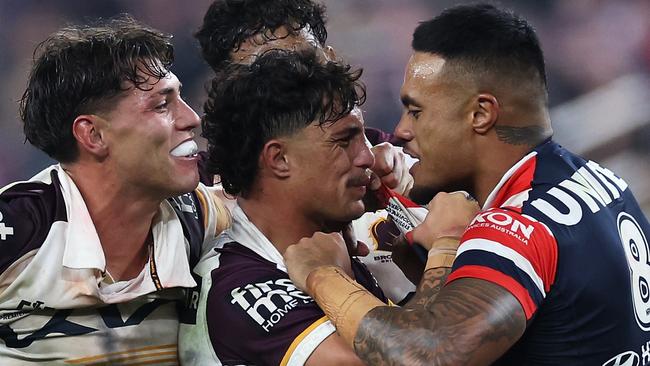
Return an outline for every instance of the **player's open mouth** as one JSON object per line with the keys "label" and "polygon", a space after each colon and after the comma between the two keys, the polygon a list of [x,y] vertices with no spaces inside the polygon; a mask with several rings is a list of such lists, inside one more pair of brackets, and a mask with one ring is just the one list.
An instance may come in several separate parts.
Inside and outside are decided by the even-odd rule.
{"label": "player's open mouth", "polygon": [[170,151],[170,154],[175,157],[195,157],[198,152],[198,146],[194,140],[186,140],[180,144]]}
{"label": "player's open mouth", "polygon": [[403,148],[403,152],[411,157],[415,159],[419,159],[419,156],[406,148]]}

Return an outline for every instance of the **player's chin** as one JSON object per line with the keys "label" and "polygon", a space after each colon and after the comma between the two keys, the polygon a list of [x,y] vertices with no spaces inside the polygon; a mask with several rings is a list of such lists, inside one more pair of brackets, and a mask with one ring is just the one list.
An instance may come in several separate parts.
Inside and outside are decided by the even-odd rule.
{"label": "player's chin", "polygon": [[171,177],[172,181],[174,182],[173,187],[174,192],[173,196],[177,196],[191,192],[196,189],[199,183],[199,178],[198,171],[194,170],[195,171],[190,171],[183,175],[179,176]]}
{"label": "player's chin", "polygon": [[409,192],[408,197],[414,202],[420,205],[427,205],[439,191],[439,189],[430,186],[422,185],[418,185],[416,182]]}
{"label": "player's chin", "polygon": [[345,217],[344,217],[339,221],[352,221],[362,216],[365,212],[365,203],[361,200],[355,200],[347,206],[346,211]]}

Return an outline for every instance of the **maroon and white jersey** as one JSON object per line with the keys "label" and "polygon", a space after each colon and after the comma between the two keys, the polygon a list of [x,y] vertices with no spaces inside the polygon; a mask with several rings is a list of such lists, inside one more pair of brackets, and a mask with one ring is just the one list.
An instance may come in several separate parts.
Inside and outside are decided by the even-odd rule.
{"label": "maroon and white jersey", "polygon": [[398,266],[393,262],[392,253],[393,242],[400,234],[399,230],[392,220],[389,219],[388,214],[386,210],[379,210],[375,212],[368,212],[358,219],[354,220],[352,224],[355,235],[358,240],[368,245],[369,249],[369,254],[365,256],[360,256],[356,257],[364,264],[377,280],[380,287],[388,299],[397,304],[403,301],[411,294],[415,292],[416,286],[409,280]]}
{"label": "maroon and white jersey", "polygon": [[[215,250],[202,258],[194,271],[200,278],[200,288],[192,299],[196,311],[182,318],[179,344],[179,355],[182,363],[189,365],[303,365],[314,350],[329,336],[335,332],[335,328],[312,298],[295,287],[288,276],[282,256],[266,237],[250,222],[240,207],[234,206],[232,227],[223,232],[217,241]],[[380,299],[386,300],[374,279],[363,264],[353,259],[352,264],[356,280]]]}
{"label": "maroon and white jersey", "polygon": [[46,169],[28,181],[15,183],[0,190],[0,325],[0,365],[51,364],[74,365],[140,365],[146,362],[158,365],[178,365],[177,349],[178,305],[185,296],[184,289],[196,286],[190,271],[190,258],[199,258],[204,244],[216,237],[218,215],[226,210],[212,199],[209,190],[202,186],[192,193],[162,202],[152,225],[153,240],[148,263],[136,278],[126,281],[114,282],[106,271],[106,263],[102,246],[81,194],[72,180],[60,166],[56,165]]}
{"label": "maroon and white jersey", "polygon": [[547,141],[533,150],[506,173],[463,235],[448,283],[467,277],[482,279],[499,285],[510,292],[520,303],[527,319],[527,328],[521,339],[495,365],[556,365],[637,366],[650,364],[650,246],[648,240],[650,226],[625,182],[610,171],[594,162],[585,160],[571,153],[552,141]]}

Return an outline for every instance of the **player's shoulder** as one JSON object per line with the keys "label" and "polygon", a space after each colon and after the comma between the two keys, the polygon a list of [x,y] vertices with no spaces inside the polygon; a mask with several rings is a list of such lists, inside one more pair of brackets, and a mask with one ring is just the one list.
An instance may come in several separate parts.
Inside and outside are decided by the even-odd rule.
{"label": "player's shoulder", "polygon": [[506,242],[519,243],[527,246],[533,240],[547,240],[552,238],[553,234],[547,225],[533,216],[526,214],[515,208],[509,207],[498,207],[485,210],[478,213],[473,219],[463,235],[463,241],[479,238],[488,239],[501,242]]}
{"label": "player's shoulder", "polygon": [[0,255],[0,272],[2,272],[16,260],[31,251],[40,248],[56,222],[63,222],[67,221],[66,203],[59,183],[56,171],[52,170],[47,174],[43,174],[42,179],[33,179],[29,181],[17,182],[4,187],[0,191],[0,243],[3,249]]}
{"label": "player's shoulder", "polygon": [[214,250],[218,255],[218,261],[214,261],[210,273],[212,278],[213,286],[222,287],[228,287],[244,285],[250,282],[271,280],[283,278],[289,278],[287,273],[279,269],[276,264],[264,258],[249,248],[238,242],[232,241],[218,246]]}

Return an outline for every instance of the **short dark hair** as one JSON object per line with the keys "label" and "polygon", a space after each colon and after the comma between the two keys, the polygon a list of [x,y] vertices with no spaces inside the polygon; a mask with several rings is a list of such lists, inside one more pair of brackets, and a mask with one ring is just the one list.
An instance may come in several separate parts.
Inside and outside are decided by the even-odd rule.
{"label": "short dark hair", "polygon": [[334,123],[351,112],[354,107],[363,103],[365,99],[365,87],[359,80],[362,72],[337,62],[323,63],[317,56],[314,49],[299,51],[271,50],[264,53],[250,65],[232,64],[217,74],[211,84],[202,122],[202,136],[208,140],[208,168],[212,173],[220,175],[221,182],[226,192],[234,195],[248,192],[258,172],[258,159],[264,144],[273,138],[290,135],[303,129],[315,121],[322,125]]}
{"label": "short dark hair", "polygon": [[159,80],[167,75],[174,58],[171,36],[142,24],[125,14],[109,20],[100,20],[91,25],[70,25],[54,33],[36,47],[33,63],[27,87],[20,101],[20,114],[24,124],[24,132],[28,141],[58,161],[64,163],[76,160],[79,152],[71,127],[74,120],[78,115],[106,111],[117,97],[125,90],[125,81],[144,91],[152,85],[149,76]]}
{"label": "short dark hair", "polygon": [[540,82],[546,91],[546,77],[543,53],[533,27],[524,19],[509,11],[499,9],[487,2],[469,5],[462,5],[450,8],[431,20],[422,23],[416,28],[413,36],[412,47],[415,51],[438,54],[447,60],[457,61],[472,73],[493,72],[503,76],[514,76],[517,80],[534,78]]}
{"label": "short dark hair", "polygon": [[208,9],[203,19],[203,23],[195,35],[200,44],[203,57],[214,71],[220,71],[230,60],[232,52],[240,47],[245,40],[259,33],[272,36],[272,32],[282,26],[287,26],[288,30],[295,33],[308,25],[310,30],[321,45],[325,44],[327,37],[327,32],[325,26],[325,7],[309,0],[215,0]]}

